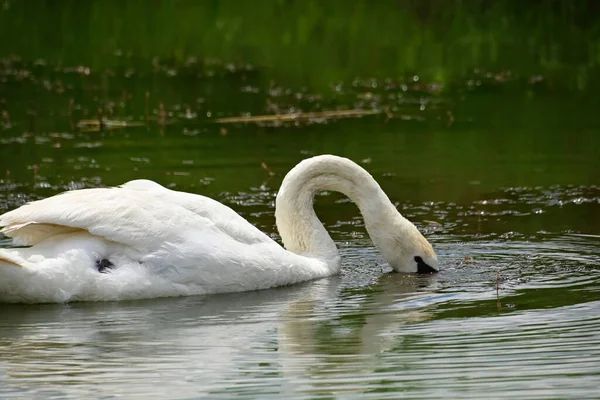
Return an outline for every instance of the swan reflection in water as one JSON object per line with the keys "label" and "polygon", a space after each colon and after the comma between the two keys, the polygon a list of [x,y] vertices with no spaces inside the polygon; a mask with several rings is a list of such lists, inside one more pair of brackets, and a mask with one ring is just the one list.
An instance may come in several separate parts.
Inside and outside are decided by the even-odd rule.
{"label": "swan reflection in water", "polygon": [[[374,284],[357,288],[346,288],[339,276],[289,287],[242,293],[125,302],[77,303],[69,305],[7,306],[7,328],[0,328],[0,376],[8,384],[34,392],[43,390],[50,378],[58,394],[98,394],[115,392],[132,395],[147,394],[153,397],[169,396],[176,389],[181,396],[220,392],[240,381],[256,384],[255,377],[273,373],[278,379],[263,381],[282,390],[311,391],[309,377],[324,377],[345,365],[359,371],[377,366],[376,356],[397,345],[385,333],[401,330],[403,324],[428,319],[427,307],[401,310],[397,304],[431,296],[436,276],[413,276],[397,274],[384,274]],[[162,385],[154,385],[158,373]]]}

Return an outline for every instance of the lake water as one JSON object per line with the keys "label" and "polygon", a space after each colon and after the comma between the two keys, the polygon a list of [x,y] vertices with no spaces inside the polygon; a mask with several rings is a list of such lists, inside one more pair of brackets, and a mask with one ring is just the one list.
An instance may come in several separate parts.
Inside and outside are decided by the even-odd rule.
{"label": "lake water", "polygon": [[[335,84],[321,92],[281,87],[244,66],[213,64],[214,75],[201,79],[187,70],[158,67],[154,72],[99,70],[6,59],[1,66],[0,99],[0,213],[29,201],[77,188],[117,185],[131,179],[148,178],[175,189],[205,194],[230,206],[275,239],[274,198],[284,174],[301,159],[324,152],[350,157],[370,171],[400,210],[420,228],[436,248],[443,270],[435,276],[395,275],[372,246],[356,207],[343,197],[330,192],[317,197],[317,211],[343,254],[341,275],[294,286],[248,293],[124,302],[47,305],[0,305],[0,398],[283,398],[295,399],[498,398],[597,398],[600,381],[600,119],[597,97],[547,87],[530,77],[511,78],[506,72],[476,72],[451,88],[422,83],[413,75],[402,81],[363,79]],[[374,114],[358,118],[334,119],[323,115],[293,122],[219,123],[218,118],[339,109],[371,110]],[[101,131],[95,122],[100,114],[109,121]],[[115,121],[128,126],[113,128]]]}

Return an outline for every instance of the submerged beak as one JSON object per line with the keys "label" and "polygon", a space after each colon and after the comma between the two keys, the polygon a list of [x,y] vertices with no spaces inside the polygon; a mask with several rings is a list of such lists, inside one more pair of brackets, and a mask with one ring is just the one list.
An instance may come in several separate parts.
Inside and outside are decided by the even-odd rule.
{"label": "submerged beak", "polygon": [[416,259],[417,263],[417,273],[420,274],[428,274],[437,273],[438,271],[426,263],[419,257]]}

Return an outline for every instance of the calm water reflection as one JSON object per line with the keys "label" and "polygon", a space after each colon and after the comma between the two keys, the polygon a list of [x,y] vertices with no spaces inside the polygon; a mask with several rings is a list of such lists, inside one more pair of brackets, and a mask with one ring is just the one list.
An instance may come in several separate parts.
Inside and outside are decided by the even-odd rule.
{"label": "calm water reflection", "polygon": [[[296,286],[250,293],[114,303],[54,305],[0,305],[0,397],[63,398],[286,398],[597,398],[600,372],[600,193],[598,178],[600,169],[597,103],[583,98],[557,98],[550,93],[446,92],[437,95],[407,91],[400,102],[393,84],[374,97],[394,103],[372,106],[406,106],[405,118],[370,117],[351,121],[319,121],[309,124],[271,126],[217,125],[207,112],[227,116],[260,112],[275,101],[293,106],[294,92],[284,99],[267,90],[244,91],[240,88],[261,83],[231,77],[200,82],[187,77],[152,76],[151,116],[158,115],[160,101],[170,114],[168,123],[99,132],[78,129],[72,122],[98,106],[113,107],[114,118],[143,121],[146,86],[135,90],[113,75],[83,77],[54,70],[67,93],[38,89],[42,78],[18,83],[7,69],[4,85],[10,120],[0,124],[0,213],[29,201],[75,188],[115,185],[134,178],[149,178],[174,188],[209,195],[229,205],[276,239],[272,202],[283,175],[294,163],[312,154],[330,152],[351,157],[369,169],[401,211],[424,231],[438,252],[444,271],[433,277],[394,275],[371,245],[355,206],[336,193],[318,196],[316,209],[341,249],[344,262],[341,276]],[[365,97],[364,88],[351,88],[343,93],[329,93],[318,107],[348,106]],[[101,96],[92,84],[98,78],[106,84]],[[421,104],[437,105],[420,113]]]}
{"label": "calm water reflection", "polygon": [[[431,278],[389,273],[376,253],[359,240],[357,245],[344,249],[345,262],[342,276],[296,286],[248,293],[131,302],[28,306],[3,305],[0,326],[0,376],[3,394],[16,396],[103,397],[115,395],[154,398],[234,397],[243,398],[285,397],[298,398],[395,398],[406,395],[411,398],[467,397],[574,398],[594,398],[600,372],[600,271],[585,264],[598,258],[597,245],[585,238],[561,237],[541,243],[480,241],[467,246],[459,240],[437,240],[437,247],[447,266],[443,273]],[[476,255],[471,263],[463,262],[466,251]],[[572,256],[559,252],[568,241]],[[500,271],[499,298],[496,293],[496,271]]]}
{"label": "calm water reflection", "polygon": [[[467,397],[522,397],[594,398],[600,372],[600,270],[584,265],[598,256],[597,247],[586,238],[560,237],[534,246],[526,242],[499,243],[480,241],[467,247],[458,240],[439,240],[436,244],[447,268],[436,277],[420,277],[389,273],[377,254],[362,243],[344,249],[345,262],[342,276],[291,287],[247,293],[131,302],[33,306],[3,305],[0,326],[0,377],[3,394],[16,396],[101,397],[115,395],[154,398],[234,397],[245,398],[269,397],[314,398],[339,397],[396,398],[402,394],[412,398]],[[583,258],[567,257],[557,252],[567,241],[573,254],[583,254]],[[472,263],[463,263],[465,251],[477,255]],[[499,294],[497,298],[495,272],[500,270]]]}

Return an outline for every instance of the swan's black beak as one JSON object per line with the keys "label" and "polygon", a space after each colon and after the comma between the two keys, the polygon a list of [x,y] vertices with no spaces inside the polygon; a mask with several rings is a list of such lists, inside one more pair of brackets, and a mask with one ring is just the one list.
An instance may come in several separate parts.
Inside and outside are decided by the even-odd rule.
{"label": "swan's black beak", "polygon": [[426,263],[425,263],[421,257],[417,256],[414,259],[417,264],[417,273],[420,274],[428,274],[437,273],[438,271],[433,268]]}

